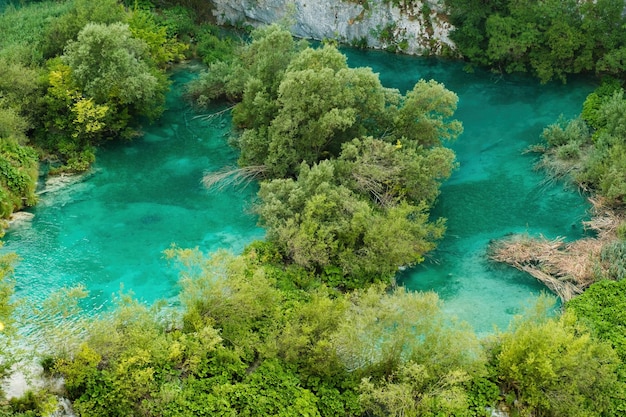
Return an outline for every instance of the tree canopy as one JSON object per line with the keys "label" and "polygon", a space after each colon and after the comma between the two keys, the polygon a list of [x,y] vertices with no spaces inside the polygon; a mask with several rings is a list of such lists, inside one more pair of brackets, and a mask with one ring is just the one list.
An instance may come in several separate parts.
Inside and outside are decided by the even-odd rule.
{"label": "tree canopy", "polygon": [[455,166],[454,153],[442,145],[458,136],[462,130],[460,122],[451,118],[456,108],[457,96],[435,81],[420,81],[404,96],[399,91],[383,87],[377,75],[369,68],[349,68],[344,55],[334,46],[328,44],[316,49],[294,42],[289,33],[276,25],[253,32],[251,43],[243,47],[230,63],[213,64],[192,90],[206,89],[212,97],[224,96],[240,100],[233,108],[233,122],[238,129],[232,141],[241,151],[239,165],[263,174],[257,211],[270,239],[281,252],[285,261],[305,268],[340,288],[358,288],[369,282],[391,279],[399,267],[419,263],[444,232],[444,220],[429,221],[429,209],[437,197],[440,182],[448,178]]}
{"label": "tree canopy", "polygon": [[494,1],[472,0],[445,0],[451,12],[451,23],[456,27],[451,35],[462,56],[472,63],[488,66],[501,72],[526,71],[533,73],[543,82],[553,79],[566,80],[567,75],[585,72],[607,73],[616,75],[623,72],[625,63],[623,58],[626,47],[626,41],[623,36],[623,27],[626,22],[623,13],[624,5],[621,0],[578,1],[574,0],[551,0],[538,2],[530,0],[504,0]]}

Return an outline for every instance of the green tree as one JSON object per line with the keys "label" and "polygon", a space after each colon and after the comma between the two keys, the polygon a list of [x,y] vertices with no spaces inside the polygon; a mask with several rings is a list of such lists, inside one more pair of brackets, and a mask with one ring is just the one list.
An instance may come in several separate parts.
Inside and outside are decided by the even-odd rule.
{"label": "green tree", "polygon": [[440,309],[440,303],[435,293],[410,293],[400,288],[391,293],[386,293],[380,287],[356,292],[348,296],[351,302],[344,319],[339,324],[334,341],[340,357],[349,369],[364,377],[359,388],[361,405],[368,415],[381,416],[468,415],[469,404],[466,384],[474,377],[484,374],[485,360],[478,340],[470,329],[446,319]]}
{"label": "green tree", "polygon": [[[61,156],[64,164],[63,169],[82,171],[88,168],[95,158],[94,148],[106,140],[119,138],[130,139],[138,134],[136,127],[139,118],[143,116],[154,119],[163,112],[168,81],[163,71],[157,68],[158,58],[150,55],[151,50],[166,47],[158,44],[159,40],[151,39],[155,43],[150,47],[141,39],[134,38],[129,26],[123,23],[103,24],[89,23],[79,33],[76,40],[68,42],[64,56],[48,61],[49,69],[47,91],[41,102],[40,121],[36,131],[37,142],[45,148]],[[142,36],[147,36],[149,29],[141,29]]]}
{"label": "green tree", "polygon": [[565,81],[568,75],[591,71],[617,73],[624,68],[623,53],[625,42],[622,34],[624,24],[623,3],[618,0],[605,0],[590,2],[551,0],[538,2],[529,0],[505,0],[490,2],[475,0],[447,0],[454,29],[451,37],[455,42],[461,55],[473,63],[488,66],[500,72],[528,71],[539,77],[543,83],[555,78]]}
{"label": "green tree", "polygon": [[116,0],[104,0],[96,2],[85,0],[76,0],[67,3],[70,9],[52,19],[43,29],[44,34],[41,47],[45,59],[53,58],[62,54],[66,45],[71,41],[75,41],[80,31],[89,23],[110,24],[124,21],[126,17],[126,13],[123,6]]}
{"label": "green tree", "polygon": [[421,262],[423,254],[434,247],[434,241],[440,238],[444,230],[443,222],[429,223],[426,205],[415,206],[405,203],[385,209],[374,206],[343,185],[337,184],[334,162],[323,161],[310,168],[303,162],[297,180],[279,179],[262,183],[259,195],[261,202],[258,211],[262,224],[268,229],[268,239],[278,246],[286,260],[318,273],[324,273],[330,285],[348,288],[358,288],[366,283],[392,277],[400,266]]}
{"label": "green tree", "polygon": [[609,280],[602,280],[593,284],[581,295],[568,302],[566,308],[574,312],[579,320],[587,324],[600,339],[610,342],[613,347],[622,360],[626,360],[626,330],[623,325],[626,318],[626,296],[626,280],[621,280],[617,282]]}
{"label": "green tree", "polygon": [[576,320],[573,314],[567,313],[558,318],[548,318],[543,310],[548,304],[548,300],[544,299],[536,314],[529,314],[514,323],[510,331],[499,336],[496,346],[492,351],[492,362],[496,368],[501,388],[508,403],[523,414],[554,416],[595,416],[610,415],[614,411],[612,399],[623,394],[624,388],[623,383],[618,381],[616,372],[621,362],[610,345],[594,338],[586,327]]}
{"label": "green tree", "polygon": [[157,117],[162,110],[166,85],[164,76],[146,62],[150,57],[147,44],[143,41],[133,37],[128,25],[115,23],[109,25],[88,23],[79,33],[76,41],[69,42],[62,60],[71,68],[71,76],[77,87],[86,97],[94,99],[97,104],[114,103],[133,114]]}
{"label": "green tree", "polygon": [[225,252],[216,254],[205,260],[198,251],[188,250],[169,250],[168,254],[175,257],[187,268],[181,280],[183,290],[180,296],[186,310],[184,321],[186,330],[192,331],[208,324],[220,329],[222,338],[236,351],[239,357],[251,362],[264,353],[265,338],[269,336],[275,324],[282,295],[275,287],[272,279],[264,274],[262,268],[256,268],[247,264],[243,258],[233,256]]}

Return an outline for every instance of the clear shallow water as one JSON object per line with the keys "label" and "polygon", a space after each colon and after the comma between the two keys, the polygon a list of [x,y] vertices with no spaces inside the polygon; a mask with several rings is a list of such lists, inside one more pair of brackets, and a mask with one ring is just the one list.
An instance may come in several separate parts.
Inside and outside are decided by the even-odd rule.
{"label": "clear shallow water", "polygon": [[489,332],[496,326],[501,329],[506,328],[512,317],[517,314],[545,288],[528,275],[507,266],[492,263],[486,258],[490,240],[499,239],[511,233],[543,234],[551,238],[563,236],[569,239],[580,238],[583,233],[581,221],[587,218],[588,202],[573,189],[565,190],[562,184],[547,184],[543,173],[532,171],[537,155],[522,155],[523,151],[531,145],[539,142],[543,128],[556,120],[561,113],[568,117],[577,115],[586,96],[594,87],[588,80],[570,80],[567,85],[555,84],[542,85],[527,77],[501,76],[478,70],[471,74],[464,72],[462,63],[439,60],[420,60],[371,52],[349,51],[349,64],[355,66],[367,65],[379,73],[384,86],[399,88],[403,92],[411,88],[419,78],[438,80],[459,96],[458,109],[454,116],[463,122],[464,132],[450,147],[455,150],[460,167],[443,186],[433,216],[447,218],[447,233],[437,250],[430,254],[426,262],[402,274],[398,282],[413,290],[435,290],[445,302],[444,309],[451,314],[470,323],[478,332]]}
{"label": "clear shallow water", "polygon": [[[94,175],[82,183],[42,198],[33,223],[9,231],[4,250],[16,251],[24,260],[16,269],[18,295],[37,301],[56,288],[81,282],[90,290],[94,307],[105,303],[122,285],[145,301],[176,296],[177,271],[162,258],[162,251],[174,243],[181,247],[196,247],[208,252],[222,247],[240,251],[245,244],[264,235],[247,209],[256,189],[208,193],[199,184],[203,171],[235,164],[236,154],[225,144],[230,122],[227,118],[204,122],[196,120],[179,98],[180,85],[192,76],[179,71],[167,103],[170,109],[158,124],[146,128],[147,136],[130,144],[112,146],[99,153]],[[435,79],[460,96],[456,117],[464,123],[465,133],[452,145],[461,166],[444,186],[433,216],[448,218],[448,234],[426,263],[404,273],[399,281],[412,290],[439,292],[446,311],[473,325],[480,332],[489,332],[495,325],[504,329],[514,314],[545,289],[532,278],[509,267],[494,264],[485,259],[488,242],[514,232],[542,233],[548,237],[565,236],[572,240],[582,235],[580,220],[586,217],[587,204],[582,196],[557,184],[544,184],[544,176],[531,170],[536,157],[521,154],[529,145],[538,142],[542,128],[563,113],[569,117],[579,113],[581,103],[593,87],[589,82],[579,81],[543,86],[528,78],[502,77],[483,72],[465,73],[460,63],[353,50],[347,50],[350,66],[370,66],[379,74],[384,85],[407,91],[421,78]]]}
{"label": "clear shallow water", "polygon": [[256,218],[247,211],[256,192],[255,188],[209,192],[201,185],[202,172],[236,164],[236,156],[227,143],[231,119],[219,118],[208,121],[197,120],[180,98],[180,86],[191,79],[190,73],[178,72],[173,75],[173,91],[168,98],[168,110],[160,121],[145,128],[146,136],[130,143],[111,146],[99,151],[93,175],[85,181],[57,192],[43,195],[39,204],[34,210],[35,220],[7,232],[5,250],[17,252],[22,259],[16,270],[16,295],[33,300],[42,300],[53,289],[83,283],[91,293],[91,307],[106,303],[123,286],[125,290],[132,290],[138,298],[150,302],[160,298],[169,298],[177,295],[177,271],[163,257],[163,251],[174,243],[180,247],[197,247],[206,252],[225,247],[239,252],[250,241],[264,236],[264,231],[256,226]]}

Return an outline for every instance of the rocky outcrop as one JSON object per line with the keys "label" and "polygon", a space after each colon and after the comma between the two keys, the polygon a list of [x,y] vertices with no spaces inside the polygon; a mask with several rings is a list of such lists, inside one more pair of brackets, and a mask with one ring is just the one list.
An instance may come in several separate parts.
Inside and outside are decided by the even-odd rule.
{"label": "rocky outcrop", "polygon": [[352,2],[337,0],[243,0],[236,2],[229,0],[213,0],[214,8],[213,13],[218,23],[236,25],[247,24],[255,26],[283,21],[289,22],[293,34],[298,37],[321,40],[326,39],[335,39],[341,42],[363,47],[368,47],[421,55],[444,55],[453,54],[454,46],[448,36],[451,26],[447,20],[442,0],[413,1],[409,0],[359,0]]}

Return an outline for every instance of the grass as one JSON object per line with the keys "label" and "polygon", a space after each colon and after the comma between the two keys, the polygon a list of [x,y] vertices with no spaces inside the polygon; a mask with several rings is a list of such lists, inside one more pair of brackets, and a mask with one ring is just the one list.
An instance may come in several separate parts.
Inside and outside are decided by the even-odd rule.
{"label": "grass", "polygon": [[55,18],[68,12],[72,8],[73,1],[57,2],[50,1],[46,2],[36,3],[23,7],[7,6],[0,15],[0,58],[5,58],[12,62],[17,61],[25,65],[40,62],[42,58],[38,55],[41,48],[37,47],[43,40],[46,26]]}

